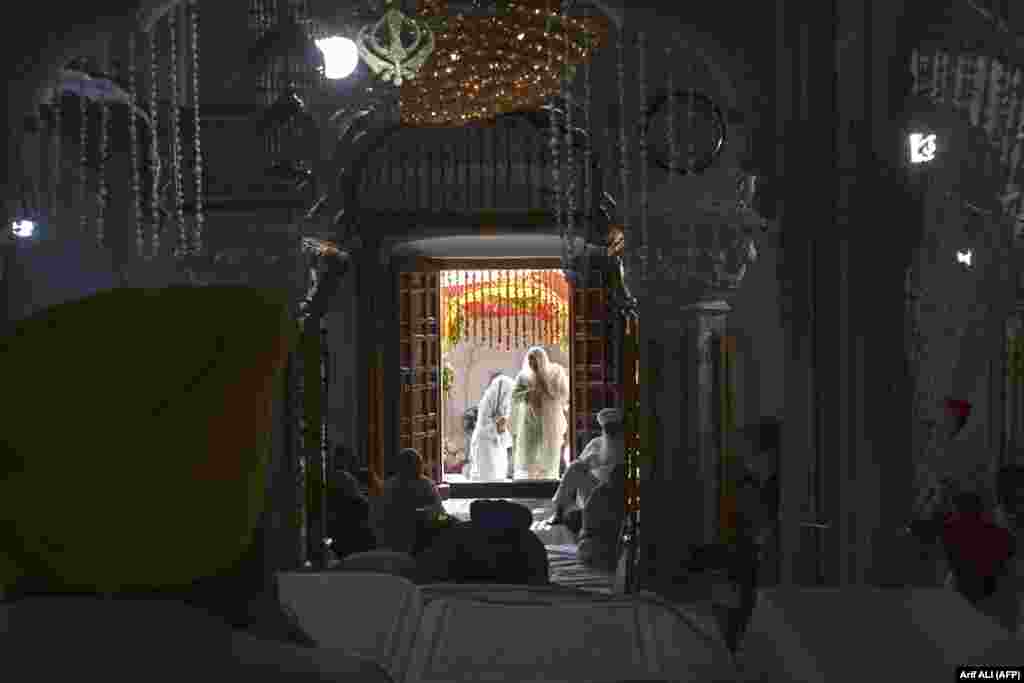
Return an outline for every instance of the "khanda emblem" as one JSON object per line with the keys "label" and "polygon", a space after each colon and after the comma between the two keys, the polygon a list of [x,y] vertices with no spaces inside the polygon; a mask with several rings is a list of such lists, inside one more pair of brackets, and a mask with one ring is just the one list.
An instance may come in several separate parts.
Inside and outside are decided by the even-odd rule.
{"label": "khanda emblem", "polygon": [[[356,42],[359,54],[373,72],[383,79],[391,82],[400,87],[404,81],[413,79],[434,49],[434,34],[429,28],[406,16],[400,10],[390,7],[376,24],[369,25],[360,30]],[[408,45],[403,42],[403,30],[412,37]]]}

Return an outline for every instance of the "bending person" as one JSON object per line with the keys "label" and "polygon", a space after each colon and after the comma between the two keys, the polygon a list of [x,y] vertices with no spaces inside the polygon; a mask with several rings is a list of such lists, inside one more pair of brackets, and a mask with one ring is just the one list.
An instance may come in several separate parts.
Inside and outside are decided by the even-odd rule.
{"label": "bending person", "polygon": [[546,352],[541,347],[533,347],[527,353],[522,370],[517,377],[512,399],[512,430],[516,438],[514,478],[519,479],[558,479],[561,454],[568,425],[565,414],[569,398],[569,381],[565,368],[550,361]]}
{"label": "bending person", "polygon": [[512,445],[512,439],[508,424],[512,396],[515,386],[512,379],[498,371],[492,374],[490,382],[479,404],[476,423],[472,435],[470,444],[472,457],[471,478],[478,481],[500,480],[506,478],[508,467],[508,450]]}

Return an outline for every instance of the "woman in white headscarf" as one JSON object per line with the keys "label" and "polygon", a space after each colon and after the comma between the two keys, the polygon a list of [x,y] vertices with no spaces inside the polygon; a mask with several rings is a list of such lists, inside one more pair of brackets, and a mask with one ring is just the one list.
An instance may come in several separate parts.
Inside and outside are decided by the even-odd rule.
{"label": "woman in white headscarf", "polygon": [[521,371],[517,377],[512,399],[512,430],[516,440],[514,455],[516,479],[558,479],[560,474],[559,467],[567,426],[566,412],[569,398],[569,377],[564,367],[550,361],[546,352],[541,347],[533,347],[528,351]]}
{"label": "woman in white headscarf", "polygon": [[490,382],[478,406],[478,416],[471,440],[472,465],[470,470],[472,479],[478,481],[501,480],[507,478],[508,468],[508,450],[512,445],[512,439],[508,424],[514,383],[512,379],[499,371],[493,374]]}

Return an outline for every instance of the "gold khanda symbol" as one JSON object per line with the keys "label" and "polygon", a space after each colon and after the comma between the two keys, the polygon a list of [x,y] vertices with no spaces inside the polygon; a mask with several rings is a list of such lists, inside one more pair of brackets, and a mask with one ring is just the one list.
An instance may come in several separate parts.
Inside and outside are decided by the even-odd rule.
{"label": "gold khanda symbol", "polygon": [[[401,86],[404,80],[412,80],[434,50],[434,34],[429,28],[406,16],[398,9],[390,7],[379,21],[360,30],[356,42],[359,54],[373,72],[383,79],[391,81],[395,86]],[[408,28],[413,36],[410,45],[404,45],[402,39],[402,28]],[[378,38],[378,34],[387,29],[387,40],[383,44]],[[387,0],[387,5],[391,5],[391,0]]]}

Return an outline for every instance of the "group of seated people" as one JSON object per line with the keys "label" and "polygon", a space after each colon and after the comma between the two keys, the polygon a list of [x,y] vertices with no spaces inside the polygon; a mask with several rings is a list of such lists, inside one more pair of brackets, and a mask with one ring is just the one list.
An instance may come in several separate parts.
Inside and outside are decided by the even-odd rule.
{"label": "group of seated people", "polygon": [[[355,477],[340,469],[329,486],[327,535],[331,538],[331,550],[339,560],[356,553],[385,549],[414,556],[418,575],[425,581],[467,581],[538,584],[548,582],[548,565],[544,544],[533,530],[533,515],[527,507],[512,502],[479,500],[472,503],[468,523],[447,516],[434,482],[425,475],[422,457],[412,448],[400,451],[392,475],[384,482],[380,495],[369,498],[362,493]],[[569,467],[552,501],[555,511],[548,525],[565,525],[578,546],[578,558],[583,564],[611,572],[616,566],[624,514],[625,478],[622,415],[618,409],[605,409],[597,416],[603,433],[591,441],[578,459]]]}
{"label": "group of seated people", "polygon": [[548,565],[545,546],[531,530],[533,518],[530,510],[521,505],[505,501],[478,500],[471,505],[469,522],[448,517],[434,482],[424,475],[424,461],[415,449],[404,449],[399,453],[393,474],[384,481],[380,495],[368,498],[360,492],[357,480],[345,471],[338,472],[329,488],[327,533],[332,538],[331,550],[344,564],[344,558],[372,550],[386,550],[411,556],[416,562],[411,578],[424,583],[453,581],[458,582],[546,585],[548,581]]}

